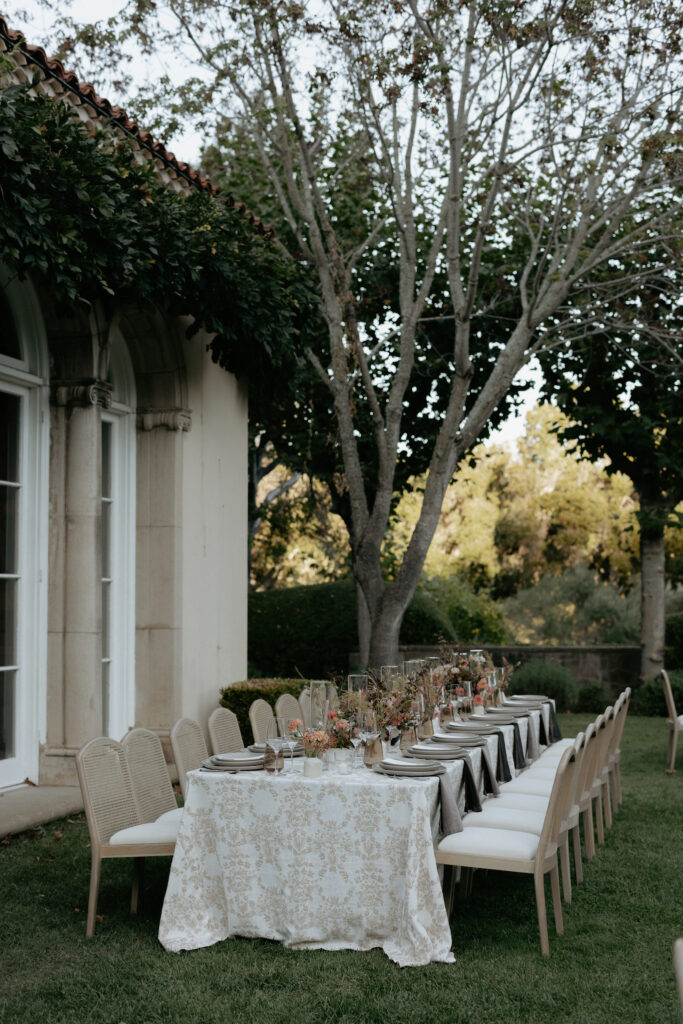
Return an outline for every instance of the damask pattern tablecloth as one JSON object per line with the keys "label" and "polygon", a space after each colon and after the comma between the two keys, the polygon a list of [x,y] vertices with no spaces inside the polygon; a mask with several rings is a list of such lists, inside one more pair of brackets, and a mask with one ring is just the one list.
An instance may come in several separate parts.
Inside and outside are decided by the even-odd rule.
{"label": "damask pattern tablecloth", "polygon": [[[329,768],[318,781],[302,778],[302,761],[294,763],[295,772],[273,777],[259,771],[230,774],[195,772],[188,774],[189,788],[160,923],[159,938],[166,949],[176,951],[204,947],[231,936],[260,937],[278,940],[290,947],[367,950],[379,946],[400,966],[423,965],[433,961],[452,962],[451,934],[434,853],[434,842],[438,828],[438,779],[395,779],[361,769],[344,776]],[[447,770],[457,793],[462,775],[462,762],[449,763]],[[475,749],[472,760],[477,785],[481,784],[481,754]]]}

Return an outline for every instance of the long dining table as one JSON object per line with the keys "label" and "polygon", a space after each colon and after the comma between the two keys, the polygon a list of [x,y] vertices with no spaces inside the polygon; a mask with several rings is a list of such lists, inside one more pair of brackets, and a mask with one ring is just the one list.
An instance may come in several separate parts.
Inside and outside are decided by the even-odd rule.
{"label": "long dining table", "polygon": [[[303,777],[303,758],[286,763],[286,770],[276,776],[260,771],[217,772],[200,770],[188,773],[188,788],[160,922],[159,939],[169,952],[201,948],[234,936],[273,939],[297,949],[364,950],[379,947],[399,966],[418,966],[433,962],[453,962],[452,940],[434,848],[440,832],[440,778],[395,778],[361,767],[343,775],[331,762],[318,780]],[[448,780],[464,812],[463,760],[444,761]],[[483,793],[482,747],[475,746],[468,752],[476,787]],[[498,735],[484,737],[492,765],[497,763]],[[501,725],[512,768],[513,725]],[[518,721],[538,733],[540,713]]]}

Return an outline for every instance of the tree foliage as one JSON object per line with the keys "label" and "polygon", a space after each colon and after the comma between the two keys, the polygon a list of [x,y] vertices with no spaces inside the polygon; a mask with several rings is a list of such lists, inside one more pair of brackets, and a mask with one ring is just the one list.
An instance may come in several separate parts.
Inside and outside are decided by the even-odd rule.
{"label": "tree foliage", "polygon": [[[316,274],[327,337],[325,351],[309,344],[305,352],[332,409],[343,472],[335,471],[351,534],[353,571],[370,621],[368,653],[372,663],[394,660],[401,620],[419,580],[450,479],[460,461],[488,429],[520,370],[534,353],[587,335],[614,300],[662,276],[671,260],[676,189],[681,182],[681,17],[672,0],[521,0],[513,5],[492,0],[317,3],[235,0],[228,7],[203,0],[131,0],[117,38],[116,22],[105,25],[104,43],[137,38],[148,51],[185,49],[198,71],[177,96],[170,115],[201,113],[224,137],[239,133],[267,179],[287,228],[284,238]],[[403,481],[425,471],[420,513],[400,562],[387,580],[380,551]],[[604,269],[621,261],[625,274],[603,274]]]}
{"label": "tree foliage", "polygon": [[[239,376],[247,375],[260,380],[253,397],[255,406],[268,403],[273,365],[287,371],[283,377],[290,380],[303,334],[311,340],[319,328],[317,301],[304,272],[272,241],[258,233],[238,210],[203,190],[177,195],[158,180],[151,163],[137,161],[132,144],[111,130],[87,131],[68,104],[31,90],[30,83],[9,85],[0,92],[0,259],[11,272],[47,283],[61,303],[88,303],[109,298],[140,303],[148,302],[169,313],[193,317],[192,334],[202,327],[214,335],[210,345],[214,359]],[[11,71],[13,61],[5,59],[4,71]]]}

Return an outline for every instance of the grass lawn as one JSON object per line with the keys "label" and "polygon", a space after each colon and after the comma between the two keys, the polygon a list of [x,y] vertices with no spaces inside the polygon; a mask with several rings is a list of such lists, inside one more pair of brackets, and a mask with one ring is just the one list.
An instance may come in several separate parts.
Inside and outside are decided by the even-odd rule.
{"label": "grass lawn", "polygon": [[[622,761],[624,804],[593,864],[585,864],[585,878],[565,912],[565,936],[555,936],[548,893],[551,959],[541,957],[531,878],[500,874],[476,875],[472,902],[457,910],[452,926],[456,964],[399,969],[378,949],[367,953],[288,950],[275,942],[233,939],[206,949],[178,954],[165,953],[156,938],[169,861],[149,861],[140,915],[129,917],[131,862],[104,861],[98,909],[103,918],[92,941],[84,938],[90,863],[87,829],[83,819],[63,819],[37,831],[12,837],[0,848],[2,981],[0,985],[0,1020],[5,1024],[220,1024],[272,1024],[334,1022],[373,1024],[543,1024],[561,1021],[630,1024],[678,1024],[680,1020],[671,954],[674,939],[683,933],[683,762],[677,775],[664,774],[667,727],[662,719],[630,718],[625,727]],[[580,715],[559,717],[564,735],[575,735],[591,718]]]}

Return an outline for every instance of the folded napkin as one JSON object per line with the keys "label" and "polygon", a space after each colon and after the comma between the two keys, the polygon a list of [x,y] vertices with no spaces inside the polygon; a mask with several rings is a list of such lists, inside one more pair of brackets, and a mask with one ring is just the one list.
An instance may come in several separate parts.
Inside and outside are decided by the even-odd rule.
{"label": "folded napkin", "polygon": [[473,736],[478,733],[480,736],[495,735],[498,741],[498,750],[496,774],[497,781],[507,782],[511,781],[512,777],[507,756],[505,737],[501,729],[494,726],[477,726],[470,728],[467,723],[453,723],[446,727],[455,731],[462,729],[464,733],[468,733]]}
{"label": "folded napkin", "polygon": [[[528,727],[526,731],[526,754],[529,761],[535,761],[541,757],[541,751],[539,747],[539,740],[536,734],[536,729],[531,726],[531,721],[529,718]],[[543,714],[540,718],[543,724]]]}
{"label": "folded napkin", "polygon": [[438,762],[427,762],[411,764],[402,759],[387,758],[375,766],[375,771],[401,778],[420,778],[439,777],[441,818],[441,826],[440,833],[442,837],[463,831],[462,820],[451,781],[443,765]]}
{"label": "folded napkin", "polygon": [[[460,749],[443,747],[440,751],[438,747],[431,755],[443,761],[461,760],[463,764],[463,770],[461,788],[465,788],[465,811],[481,811],[481,805],[474,777],[472,762],[466,750]],[[418,746],[410,747],[403,755],[407,757],[423,758],[431,754],[426,746]]]}
{"label": "folded napkin", "polygon": [[462,819],[460,814],[454,789],[448,774],[444,774],[439,778],[440,788],[441,820],[441,831],[443,837],[463,831]]}
{"label": "folded napkin", "polygon": [[549,737],[550,743],[554,743],[562,739],[562,734],[556,717],[555,708],[552,702],[548,700],[550,716],[550,735]]}
{"label": "folded napkin", "polygon": [[501,725],[505,724],[513,726],[514,733],[513,738],[513,759],[515,768],[520,769],[524,768],[527,764],[522,742],[521,737],[521,733],[517,719],[514,715],[507,718],[500,716],[496,716],[495,719],[496,724]]}
{"label": "folded napkin", "polygon": [[482,756],[483,794],[497,796],[500,792],[496,776],[490,758],[488,747],[486,745],[481,752]]}

